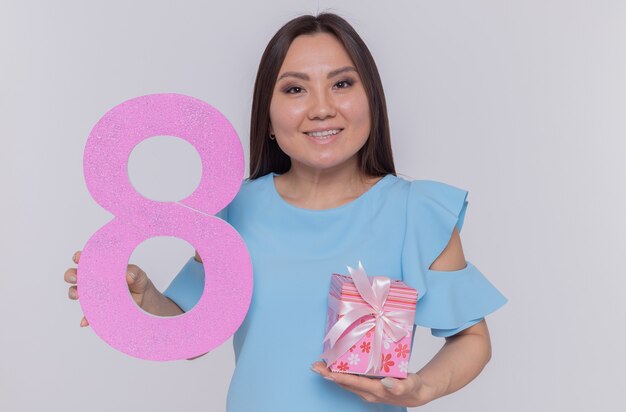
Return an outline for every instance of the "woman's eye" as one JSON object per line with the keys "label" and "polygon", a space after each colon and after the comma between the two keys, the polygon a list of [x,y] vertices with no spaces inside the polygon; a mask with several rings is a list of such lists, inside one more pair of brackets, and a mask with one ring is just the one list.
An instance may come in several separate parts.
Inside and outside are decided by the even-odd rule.
{"label": "woman's eye", "polygon": [[290,94],[298,94],[302,92],[302,88],[301,87],[293,86],[294,87],[290,87],[286,89],[285,88],[285,93]]}
{"label": "woman's eye", "polygon": [[335,86],[341,89],[346,88],[352,85],[354,83],[350,80],[343,80],[339,82],[338,81]]}

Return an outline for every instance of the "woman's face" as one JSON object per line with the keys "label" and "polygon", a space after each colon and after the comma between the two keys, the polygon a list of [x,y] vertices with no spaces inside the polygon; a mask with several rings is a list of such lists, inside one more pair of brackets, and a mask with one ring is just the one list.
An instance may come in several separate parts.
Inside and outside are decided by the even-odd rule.
{"label": "woman's face", "polygon": [[294,39],[280,68],[277,82],[273,92],[270,108],[270,133],[275,134],[278,145],[291,159],[292,167],[308,168],[317,171],[328,171],[344,167],[357,167],[356,154],[366,142],[369,135],[371,125],[368,99],[354,64],[341,43],[334,36],[327,33],[317,33],[312,35],[302,35]]}

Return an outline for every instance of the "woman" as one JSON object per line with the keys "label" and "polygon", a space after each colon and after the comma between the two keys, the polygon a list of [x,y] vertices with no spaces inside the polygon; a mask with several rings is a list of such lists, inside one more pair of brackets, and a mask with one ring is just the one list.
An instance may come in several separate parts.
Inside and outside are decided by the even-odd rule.
{"label": "woman", "polygon": [[[465,215],[467,191],[435,181],[408,181],[395,176],[384,95],[376,66],[365,44],[347,22],[334,14],[324,13],[316,16],[302,16],[285,24],[270,41],[261,60],[256,81],[251,122],[250,175],[231,204],[218,215],[239,230],[249,250],[254,268],[254,292],[249,312],[234,337],[236,367],[228,394],[228,411],[402,411],[456,391],[475,378],[492,356],[485,317],[507,301],[463,255],[459,234]],[[427,366],[403,379],[381,379],[331,372],[324,362],[309,363],[321,355],[326,319],[328,289],[331,273],[344,273],[346,265],[353,265],[360,260],[370,275],[379,274],[402,280],[419,291],[415,324],[432,328],[432,334],[447,338],[444,346]],[[161,316],[177,315],[193,307],[205,286],[202,259],[196,252],[163,294],[159,292],[141,269],[129,264],[127,281],[133,297],[144,310]],[[76,269],[69,269],[64,278],[72,284],[76,281]],[[78,299],[76,287],[72,285],[69,298]]]}

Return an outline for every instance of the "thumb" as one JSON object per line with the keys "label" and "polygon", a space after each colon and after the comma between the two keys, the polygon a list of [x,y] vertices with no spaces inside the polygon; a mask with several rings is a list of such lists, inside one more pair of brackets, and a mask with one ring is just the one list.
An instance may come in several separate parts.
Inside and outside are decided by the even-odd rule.
{"label": "thumb", "polygon": [[128,285],[129,284],[133,284],[138,278],[138,273],[130,269],[129,268],[126,275]]}
{"label": "thumb", "polygon": [[136,265],[129,265],[127,269],[126,276],[126,280],[128,284],[129,289],[131,293],[143,294],[150,283],[148,277],[142,269]]}

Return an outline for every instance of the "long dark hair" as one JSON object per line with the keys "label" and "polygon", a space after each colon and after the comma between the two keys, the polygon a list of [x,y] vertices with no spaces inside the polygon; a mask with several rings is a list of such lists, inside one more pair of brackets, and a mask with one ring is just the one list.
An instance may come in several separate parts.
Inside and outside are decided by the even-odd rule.
{"label": "long dark hair", "polygon": [[280,148],[275,140],[269,140],[269,116],[271,100],[279,71],[292,41],[300,35],[325,32],[334,35],[343,45],[355,65],[364,87],[369,103],[371,126],[370,134],[365,144],[358,153],[360,171],[366,176],[383,176],[390,173],[395,175],[385,97],[379,74],[372,56],[362,39],[348,22],[336,14],[322,13],[316,16],[304,15],[293,19],[280,28],[267,45],[260,62],[255,83],[251,116],[250,131],[250,180],[272,173],[283,174],[291,168],[291,160]]}

